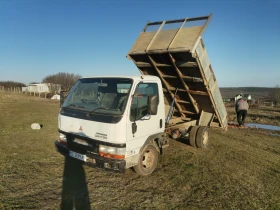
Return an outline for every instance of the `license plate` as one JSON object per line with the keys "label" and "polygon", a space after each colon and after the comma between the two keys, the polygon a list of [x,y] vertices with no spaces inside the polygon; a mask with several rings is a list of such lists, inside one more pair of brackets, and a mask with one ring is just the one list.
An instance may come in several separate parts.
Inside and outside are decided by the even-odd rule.
{"label": "license plate", "polygon": [[85,155],[71,151],[69,151],[69,156],[71,156],[72,157],[86,162],[86,155]]}

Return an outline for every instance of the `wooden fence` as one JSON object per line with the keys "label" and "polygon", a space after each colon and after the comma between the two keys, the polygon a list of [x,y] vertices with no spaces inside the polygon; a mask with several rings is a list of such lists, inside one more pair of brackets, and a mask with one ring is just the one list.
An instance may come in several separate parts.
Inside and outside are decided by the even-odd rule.
{"label": "wooden fence", "polygon": [[48,94],[54,95],[52,94],[57,94],[56,90],[54,93],[40,92],[38,93],[34,92],[30,92],[27,90],[23,91],[21,87],[13,87],[7,88],[3,86],[0,86],[0,92],[10,92],[24,94],[32,95],[42,97],[40,96],[44,96],[44,98],[47,98]]}

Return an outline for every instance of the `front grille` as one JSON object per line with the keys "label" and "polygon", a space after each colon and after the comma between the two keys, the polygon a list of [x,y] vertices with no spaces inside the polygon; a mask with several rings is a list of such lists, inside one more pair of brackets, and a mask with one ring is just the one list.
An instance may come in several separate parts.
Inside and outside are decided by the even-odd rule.
{"label": "front grille", "polygon": [[[99,145],[90,140],[86,139],[79,138],[75,137],[72,135],[67,135],[67,139],[68,147],[70,150],[80,153],[85,154],[88,152],[86,151],[91,151],[92,153],[96,153],[97,155],[98,151]],[[85,145],[86,142],[89,145]]]}

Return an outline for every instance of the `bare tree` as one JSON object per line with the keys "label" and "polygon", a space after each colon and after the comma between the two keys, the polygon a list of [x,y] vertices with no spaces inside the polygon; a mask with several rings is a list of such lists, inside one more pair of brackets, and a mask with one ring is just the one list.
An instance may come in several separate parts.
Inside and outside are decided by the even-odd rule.
{"label": "bare tree", "polygon": [[0,81],[0,86],[4,86],[5,88],[18,87],[25,87],[26,85],[22,83],[13,81]]}
{"label": "bare tree", "polygon": [[280,86],[278,85],[277,85],[272,89],[271,94],[272,99],[275,104],[276,107],[280,102]]}
{"label": "bare tree", "polygon": [[44,78],[43,78],[42,82],[45,83],[60,84],[64,90],[69,90],[80,77],[81,79],[81,75],[77,74],[73,74],[61,72],[59,72],[59,73],[47,76]]}

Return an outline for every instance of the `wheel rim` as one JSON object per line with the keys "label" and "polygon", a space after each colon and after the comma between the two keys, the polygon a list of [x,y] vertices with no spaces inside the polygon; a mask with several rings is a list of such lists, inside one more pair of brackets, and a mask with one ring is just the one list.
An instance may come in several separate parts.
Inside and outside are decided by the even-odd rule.
{"label": "wheel rim", "polygon": [[205,131],[203,134],[202,139],[203,137],[203,142],[202,140],[203,144],[203,145],[207,145],[209,140],[209,135],[208,131]]}
{"label": "wheel rim", "polygon": [[144,153],[142,161],[142,164],[145,169],[149,169],[153,167],[155,160],[155,156],[153,152],[154,151],[148,150]]}

